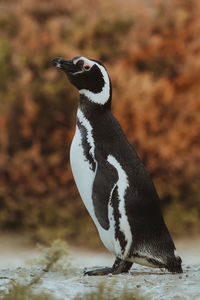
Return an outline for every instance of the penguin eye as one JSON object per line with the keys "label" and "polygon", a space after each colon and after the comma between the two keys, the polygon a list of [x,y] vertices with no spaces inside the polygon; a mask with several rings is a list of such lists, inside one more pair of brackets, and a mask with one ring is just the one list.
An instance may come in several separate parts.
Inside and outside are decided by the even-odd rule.
{"label": "penguin eye", "polygon": [[89,71],[91,67],[89,66],[90,65],[85,63],[83,66],[83,68],[85,71]]}

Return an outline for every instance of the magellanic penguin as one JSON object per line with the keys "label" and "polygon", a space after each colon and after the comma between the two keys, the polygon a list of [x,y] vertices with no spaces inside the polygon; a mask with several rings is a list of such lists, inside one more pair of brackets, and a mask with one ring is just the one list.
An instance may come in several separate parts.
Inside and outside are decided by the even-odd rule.
{"label": "magellanic penguin", "polygon": [[111,112],[112,85],[105,67],[98,61],[82,57],[76,57],[71,60],[57,57],[51,61],[53,65],[65,72],[70,82],[79,90],[80,98],[77,114],[76,129],[70,151],[70,162],[74,178],[81,197],[98,230],[101,239],[106,248],[116,256],[113,266],[104,268],[87,271],[84,273],[91,275],[119,274],[129,271],[133,263],[154,267],[164,268],[173,273],[182,273],[181,259],[178,255],[172,239],[164,222],[157,193],[153,183],[146,169],[137,154],[129,143],[119,124]]}

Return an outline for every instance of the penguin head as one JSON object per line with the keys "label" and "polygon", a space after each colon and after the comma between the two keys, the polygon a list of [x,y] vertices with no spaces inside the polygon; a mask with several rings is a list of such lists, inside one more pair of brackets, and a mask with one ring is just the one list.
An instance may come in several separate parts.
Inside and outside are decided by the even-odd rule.
{"label": "penguin head", "polygon": [[52,64],[58,68],[59,68],[65,72],[69,80],[79,91],[80,95],[84,96],[90,101],[95,104],[104,105],[110,100],[111,96],[111,84],[110,79],[105,67],[99,62],[95,60],[90,59],[83,57],[74,57],[71,61],[63,58],[57,57],[52,60]]}

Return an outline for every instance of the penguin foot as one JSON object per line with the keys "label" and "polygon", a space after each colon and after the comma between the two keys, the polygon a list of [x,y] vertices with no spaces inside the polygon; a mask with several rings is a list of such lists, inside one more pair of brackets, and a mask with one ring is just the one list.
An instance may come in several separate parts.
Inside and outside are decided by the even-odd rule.
{"label": "penguin foot", "polygon": [[131,268],[133,263],[125,260],[119,259],[121,258],[116,257],[116,259],[112,267],[112,274],[115,275],[122,273],[128,273]]}
{"label": "penguin foot", "polygon": [[113,269],[110,267],[106,267],[104,268],[99,268],[92,270],[84,270],[83,273],[84,271],[84,275],[95,276],[101,275],[105,275],[112,274]]}
{"label": "penguin foot", "polygon": [[128,273],[133,263],[128,261],[123,260],[117,257],[112,267],[98,268],[99,269],[89,270],[84,270],[84,275],[94,276],[101,275],[106,275],[111,274],[115,275],[123,273]]}

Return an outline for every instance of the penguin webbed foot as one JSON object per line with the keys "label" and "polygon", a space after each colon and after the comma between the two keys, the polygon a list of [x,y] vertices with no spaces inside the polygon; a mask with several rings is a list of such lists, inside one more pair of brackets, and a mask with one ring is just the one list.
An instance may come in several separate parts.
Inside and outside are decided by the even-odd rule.
{"label": "penguin webbed foot", "polygon": [[110,267],[105,267],[103,268],[99,268],[92,270],[88,270],[84,269],[83,271],[84,275],[95,276],[100,276],[101,274],[101,276],[105,275],[112,274],[112,268]]}
{"label": "penguin webbed foot", "polygon": [[83,272],[84,272],[84,275],[94,276],[101,275],[106,275],[111,274],[115,275],[123,273],[128,273],[131,268],[131,267],[133,263],[128,261],[123,260],[117,257],[112,267],[108,267],[100,268],[92,270],[88,270],[87,272],[86,268]]}

